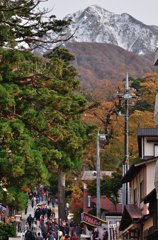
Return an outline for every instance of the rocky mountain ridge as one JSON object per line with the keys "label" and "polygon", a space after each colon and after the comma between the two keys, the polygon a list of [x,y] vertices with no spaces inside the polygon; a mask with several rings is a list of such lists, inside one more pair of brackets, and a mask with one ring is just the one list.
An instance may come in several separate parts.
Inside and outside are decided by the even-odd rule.
{"label": "rocky mountain ridge", "polygon": [[89,42],[108,43],[116,45],[121,47],[127,50],[135,53],[141,55],[147,54],[155,51],[158,46],[158,26],[153,26],[147,25],[137,20],[128,14],[126,13],[120,14],[116,14],[108,11],[102,8],[97,5],[92,5],[83,10],[77,12],[72,14],[68,14],[64,19],[71,17],[72,19],[72,23],[68,30],[69,35],[75,33],[71,40],[68,42]]}

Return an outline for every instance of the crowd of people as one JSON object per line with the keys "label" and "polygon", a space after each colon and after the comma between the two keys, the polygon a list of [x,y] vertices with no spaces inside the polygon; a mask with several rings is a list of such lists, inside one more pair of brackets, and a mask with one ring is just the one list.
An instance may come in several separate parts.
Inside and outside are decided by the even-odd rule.
{"label": "crowd of people", "polygon": [[[81,228],[80,224],[76,226],[72,218],[70,222],[70,223],[66,220],[59,219],[59,222],[55,216],[56,215],[55,208],[55,204],[57,204],[57,199],[54,198],[50,193],[48,188],[41,187],[39,184],[36,189],[32,192],[28,194],[28,198],[31,203],[31,206],[34,210],[34,215],[33,217],[30,213],[27,218],[27,222],[25,224],[25,240],[47,240],[45,239],[52,240],[79,240],[82,232],[82,228]],[[27,206],[25,210],[25,214],[27,214],[28,206]]]}

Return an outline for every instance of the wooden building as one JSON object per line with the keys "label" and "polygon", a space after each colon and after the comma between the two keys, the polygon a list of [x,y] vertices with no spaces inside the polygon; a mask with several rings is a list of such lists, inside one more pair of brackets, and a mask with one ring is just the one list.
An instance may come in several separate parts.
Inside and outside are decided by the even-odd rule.
{"label": "wooden building", "polygon": [[130,182],[131,194],[131,204],[126,205],[124,209],[123,216],[120,225],[120,229],[124,235],[124,239],[128,239],[135,240],[133,239],[142,240],[158,240],[158,202],[156,193],[158,190],[155,189],[156,183],[156,178],[158,181],[158,128],[138,128],[138,138],[139,154],[142,159],[140,162],[133,164],[122,179],[121,182],[124,183]]}

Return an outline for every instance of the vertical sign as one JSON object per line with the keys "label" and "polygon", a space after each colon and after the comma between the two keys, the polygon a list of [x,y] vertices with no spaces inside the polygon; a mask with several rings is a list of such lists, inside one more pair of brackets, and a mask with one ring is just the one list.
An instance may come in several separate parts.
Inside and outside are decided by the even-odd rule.
{"label": "vertical sign", "polygon": [[116,224],[110,224],[109,227],[110,239],[108,240],[117,240],[117,228]]}
{"label": "vertical sign", "polygon": [[91,196],[87,196],[87,207],[90,208],[91,208]]}

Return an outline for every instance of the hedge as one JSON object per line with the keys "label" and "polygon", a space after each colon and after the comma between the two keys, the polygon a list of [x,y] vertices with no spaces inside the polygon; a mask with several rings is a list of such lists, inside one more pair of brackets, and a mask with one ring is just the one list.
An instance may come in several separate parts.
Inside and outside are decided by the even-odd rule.
{"label": "hedge", "polygon": [[16,228],[15,224],[7,223],[0,222],[0,240],[8,240],[10,236],[11,237],[16,237]]}

